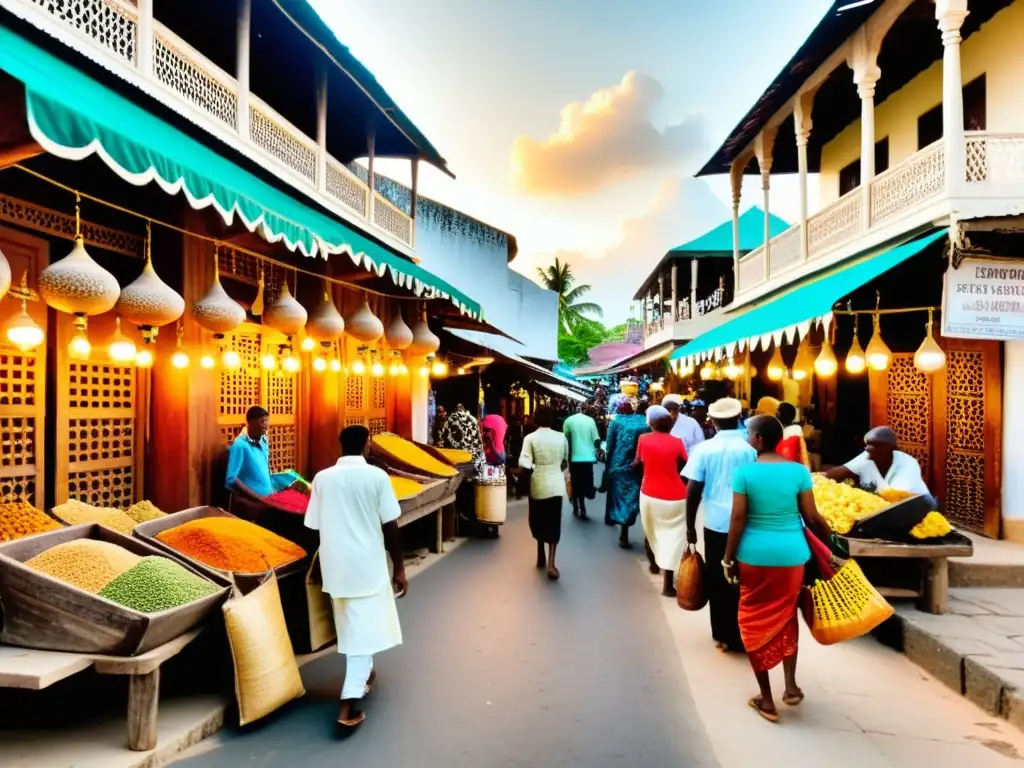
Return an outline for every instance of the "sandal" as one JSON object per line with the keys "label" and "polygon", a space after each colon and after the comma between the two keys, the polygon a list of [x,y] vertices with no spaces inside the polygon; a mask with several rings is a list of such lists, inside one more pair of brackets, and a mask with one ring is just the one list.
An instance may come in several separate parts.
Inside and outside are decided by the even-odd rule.
{"label": "sandal", "polygon": [[337,719],[336,728],[340,736],[345,736],[349,735],[364,722],[366,717],[364,712],[360,710],[351,710],[350,717],[346,720]]}
{"label": "sandal", "polygon": [[783,703],[789,706],[794,707],[799,705],[804,700],[805,696],[804,692],[801,690],[794,693],[786,693],[783,697]]}
{"label": "sandal", "polygon": [[748,701],[748,706],[753,709],[758,713],[760,717],[771,723],[779,723],[779,715],[775,712],[769,712],[761,708],[763,701],[762,696],[755,696]]}

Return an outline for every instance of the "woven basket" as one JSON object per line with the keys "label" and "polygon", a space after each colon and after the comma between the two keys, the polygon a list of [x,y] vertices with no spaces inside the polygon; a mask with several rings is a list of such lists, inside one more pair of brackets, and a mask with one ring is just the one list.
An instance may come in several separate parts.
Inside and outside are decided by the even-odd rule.
{"label": "woven basket", "polygon": [[893,615],[894,610],[870,583],[857,563],[850,559],[828,580],[819,580],[805,589],[801,601],[803,616],[815,640],[824,645],[829,645],[858,637],[869,633]]}
{"label": "woven basket", "polygon": [[235,686],[239,712],[240,725],[251,723],[275,711],[287,703],[304,695],[305,691],[289,636],[276,579],[272,573],[264,583],[244,596],[231,599],[222,607],[235,673]]}

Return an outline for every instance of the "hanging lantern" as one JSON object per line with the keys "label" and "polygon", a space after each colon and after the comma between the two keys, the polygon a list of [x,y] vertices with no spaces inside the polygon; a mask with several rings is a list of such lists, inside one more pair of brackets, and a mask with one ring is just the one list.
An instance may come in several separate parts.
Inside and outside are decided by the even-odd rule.
{"label": "hanging lantern", "polygon": [[385,372],[384,365],[376,358],[377,350],[372,350],[370,351],[372,361],[370,370],[372,376],[378,378],[383,376]]}
{"label": "hanging lantern", "polygon": [[302,341],[300,347],[304,352],[312,352],[316,347],[316,343],[314,339],[310,336],[306,336]]}
{"label": "hanging lantern", "polygon": [[360,307],[345,323],[346,330],[349,335],[361,342],[368,344],[376,343],[384,333],[383,324],[370,308],[368,303],[365,299]]}
{"label": "hanging lantern", "polygon": [[235,330],[246,320],[246,313],[243,307],[230,297],[224,289],[219,279],[219,254],[215,249],[215,274],[213,283],[205,296],[192,307],[192,315],[199,325],[212,332],[225,334]]}
{"label": "hanging lantern", "polygon": [[298,301],[293,298],[288,287],[287,281],[283,281],[276,300],[265,308],[262,317],[263,325],[279,331],[287,336],[296,335],[307,322],[307,312]]}
{"label": "hanging lantern", "polygon": [[743,367],[736,364],[731,356],[730,357],[723,371],[726,378],[727,378],[731,381],[735,381],[739,376],[743,374]]}
{"label": "hanging lantern", "polygon": [[215,368],[216,362],[213,356],[209,354],[203,354],[200,359],[200,366],[204,369],[208,370]]}
{"label": "hanging lantern", "polygon": [[810,376],[814,368],[814,358],[810,348],[810,334],[806,333],[799,346],[792,370],[792,376],[794,380],[801,381]]}
{"label": "hanging lantern", "polygon": [[700,378],[705,381],[713,379],[716,370],[710,360],[705,362],[704,366],[700,370]]}
{"label": "hanging lantern", "polygon": [[330,342],[340,338],[345,329],[345,320],[338,311],[326,288],[322,300],[311,312],[306,327],[307,334],[316,341],[325,342]]}
{"label": "hanging lantern", "polygon": [[300,369],[300,363],[298,358],[292,354],[290,349],[286,349],[282,362],[282,367],[285,372],[292,374],[297,373]]}
{"label": "hanging lantern", "polygon": [[926,329],[926,337],[914,355],[914,366],[923,373],[930,375],[936,373],[946,365],[946,354],[937,343],[933,336],[933,310],[929,308]]}
{"label": "hanging lantern", "polygon": [[327,361],[323,357],[318,355],[313,361],[313,370],[319,373],[325,371],[327,368]]}
{"label": "hanging lantern", "polygon": [[84,315],[76,315],[74,320],[75,332],[67,348],[69,358],[73,360],[84,361],[88,360],[91,353],[91,344],[88,338],[87,331],[87,317]]}
{"label": "hanging lantern", "polygon": [[261,359],[261,367],[265,370],[275,370],[277,367],[277,357],[271,353],[269,353],[263,355]]}
{"label": "hanging lantern", "polygon": [[20,286],[11,291],[12,298],[20,299],[21,305],[20,311],[10,317],[5,326],[5,338],[13,345],[24,352],[28,352],[36,348],[44,341],[45,335],[44,331],[27,312],[27,303],[29,299],[38,300],[38,296],[28,287],[27,269],[22,276]]}
{"label": "hanging lantern", "polygon": [[179,319],[176,329],[176,349],[171,358],[171,365],[178,369],[183,369],[188,367],[190,361],[188,356],[182,348],[183,327]]}
{"label": "hanging lantern", "polygon": [[153,337],[152,329],[177,321],[182,316],[185,306],[184,299],[160,279],[152,264],[150,225],[147,221],[146,258],[144,269],[138,278],[122,290],[115,306],[117,313],[127,322],[140,328],[145,340]]}
{"label": "hanging lantern", "polygon": [[820,353],[814,362],[814,370],[817,375],[826,379],[833,377],[836,373],[838,369],[838,362],[827,334],[826,333]]}
{"label": "hanging lantern", "polygon": [[250,309],[250,313],[255,317],[261,317],[264,310],[264,292],[265,284],[264,271],[261,265],[257,286],[257,294],[252,303]]}
{"label": "hanging lantern", "polygon": [[385,333],[385,339],[389,348],[393,350],[407,350],[413,342],[413,332],[405,322],[403,317],[401,311],[397,311],[388,326]]}
{"label": "hanging lantern", "polygon": [[363,375],[367,369],[364,361],[364,357],[367,351],[366,346],[360,346],[357,351],[356,358],[352,365],[352,372],[356,375]]}
{"label": "hanging lantern", "polygon": [[59,311],[79,315],[96,315],[109,311],[116,304],[120,291],[119,283],[112,274],[98,265],[86,251],[80,229],[80,199],[76,197],[76,231],[74,248],[66,257],[49,265],[39,274],[38,283],[39,292],[46,304]]}
{"label": "hanging lantern", "polygon": [[767,375],[769,379],[774,382],[781,381],[786,372],[786,366],[781,354],[781,350],[778,344],[775,344],[775,349],[767,367]]}
{"label": "hanging lantern", "polygon": [[341,362],[337,357],[333,357],[330,361],[329,365],[331,372],[336,373],[340,373],[342,370],[342,366]]}
{"label": "hanging lantern", "polygon": [[889,366],[891,358],[891,352],[881,337],[880,326],[880,318],[877,313],[873,315],[873,334],[865,351],[866,360],[869,367],[875,371],[885,371]]}
{"label": "hanging lantern", "polygon": [[435,377],[444,377],[448,375],[449,371],[448,364],[441,359],[435,359],[431,365],[431,374]]}
{"label": "hanging lantern", "polygon": [[854,314],[854,328],[853,341],[846,357],[845,364],[846,371],[851,374],[856,375],[863,373],[866,367],[866,360],[865,353],[859,341],[858,327],[859,325],[859,316]]}
{"label": "hanging lantern", "polygon": [[435,353],[440,348],[440,340],[430,329],[427,320],[426,313],[424,310],[420,320],[412,327],[413,335],[412,343],[408,346],[406,351],[413,356],[422,356]]}
{"label": "hanging lantern", "polygon": [[115,333],[108,348],[108,352],[110,359],[116,362],[126,362],[133,361],[136,355],[136,346],[132,340],[128,338],[122,333],[120,324],[121,318],[117,317],[115,320]]}
{"label": "hanging lantern", "polygon": [[11,268],[7,259],[2,250],[0,250],[0,300],[8,293],[11,286],[12,278]]}

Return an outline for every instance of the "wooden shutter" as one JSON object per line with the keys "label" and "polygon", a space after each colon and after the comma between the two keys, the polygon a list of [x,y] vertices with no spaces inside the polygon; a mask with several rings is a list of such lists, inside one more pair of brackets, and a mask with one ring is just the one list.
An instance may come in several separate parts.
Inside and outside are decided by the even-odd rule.
{"label": "wooden shutter", "polygon": [[887,425],[895,432],[901,450],[913,456],[920,464],[924,480],[930,488],[934,488],[933,468],[937,465],[933,458],[933,383],[927,376],[916,369],[913,363],[913,353],[898,353],[892,355],[889,370],[882,372],[870,372],[871,427]]}

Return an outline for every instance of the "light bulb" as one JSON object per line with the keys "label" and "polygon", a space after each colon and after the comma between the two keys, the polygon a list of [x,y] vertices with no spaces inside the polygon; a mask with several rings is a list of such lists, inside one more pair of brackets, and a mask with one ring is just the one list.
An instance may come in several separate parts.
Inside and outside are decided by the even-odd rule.
{"label": "light bulb", "polygon": [[317,356],[313,362],[313,369],[317,372],[324,372],[327,368],[327,361],[323,357]]}
{"label": "light bulb", "polygon": [[866,367],[866,360],[864,351],[857,337],[855,327],[855,333],[852,344],[845,360],[845,368],[848,373],[856,375],[862,373]]}
{"label": "light bulb", "polygon": [[307,336],[302,340],[301,345],[301,349],[306,352],[311,352],[315,347],[315,340],[311,337]]}
{"label": "light bulb", "polygon": [[735,363],[732,358],[730,358],[724,370],[724,373],[727,378],[732,381],[736,380],[743,372],[743,368]]}
{"label": "light bulb", "polygon": [[399,375],[404,376],[409,375],[409,370],[405,363],[401,362],[399,365]]}
{"label": "light bulb", "polygon": [[780,348],[776,344],[774,353],[768,364],[767,373],[769,380],[776,382],[781,380],[784,376],[786,371],[786,367],[782,357]]}
{"label": "light bulb", "polygon": [[838,362],[835,355],[827,335],[823,342],[821,350],[814,363],[814,369],[817,375],[823,378],[830,378],[835,375],[838,369]]}
{"label": "light bulb", "polygon": [[365,364],[362,359],[357,358],[352,366],[352,370],[354,374],[359,375],[363,375],[366,370]]}
{"label": "light bulb", "polygon": [[881,337],[879,317],[875,314],[874,319],[874,332],[865,351],[865,354],[868,366],[873,370],[878,371],[884,371],[888,369],[891,356],[891,352]]}
{"label": "light bulb", "polygon": [[221,365],[227,370],[237,370],[241,365],[241,358],[238,352],[232,349],[227,349],[223,351],[221,358]]}
{"label": "light bulb", "polygon": [[188,355],[180,349],[174,353],[171,358],[171,365],[178,369],[184,369],[188,367],[190,362]]}
{"label": "light bulb", "polygon": [[803,339],[798,347],[798,351],[794,363],[792,371],[792,378],[796,381],[802,381],[809,377],[814,369],[815,360],[811,351],[810,344],[810,336],[808,332]]}
{"label": "light bulb", "polygon": [[457,375],[462,376],[466,374],[466,369],[463,367],[459,367],[457,370]]}
{"label": "light bulb", "polygon": [[135,359],[136,366],[143,368],[151,368],[154,362],[154,356],[151,350],[144,348],[137,352]]}
{"label": "light bulb", "polygon": [[792,376],[793,380],[798,381],[803,381],[807,376],[806,370],[794,368],[792,372]]}
{"label": "light bulb", "polygon": [[282,368],[289,373],[297,373],[300,369],[300,364],[298,358],[292,355],[287,355],[282,362]]}
{"label": "light bulb", "polygon": [[275,355],[269,353],[262,356],[261,361],[261,365],[264,370],[274,370],[277,366],[277,359]]}
{"label": "light bulb", "polygon": [[213,356],[209,354],[204,354],[200,359],[200,366],[205,369],[214,369],[216,362]]}
{"label": "light bulb", "polygon": [[384,375],[385,371],[384,366],[378,361],[374,361],[371,367],[371,372],[374,377],[380,377]]}
{"label": "light bulb", "polygon": [[6,337],[9,342],[24,352],[33,349],[41,344],[44,339],[44,330],[27,314],[26,302],[22,301],[20,312],[10,318],[6,325]]}
{"label": "light bulb", "polygon": [[133,361],[136,355],[136,347],[133,341],[123,335],[120,329],[120,318],[116,318],[115,334],[108,348],[109,357],[116,362],[126,362]]}
{"label": "light bulb", "polygon": [[400,372],[400,364],[396,361],[392,361],[388,368],[388,372],[389,376],[394,377],[398,376]]}
{"label": "light bulb", "polygon": [[932,313],[929,309],[929,318],[926,328],[926,337],[914,356],[914,366],[922,372],[930,375],[942,369],[946,363],[946,354],[937,343],[932,334]]}
{"label": "light bulb", "polygon": [[430,369],[426,365],[422,365],[419,369],[419,375],[425,379],[430,373]]}
{"label": "light bulb", "polygon": [[700,370],[700,378],[705,381],[713,378],[715,370],[710,361],[707,361],[704,365]]}
{"label": "light bulb", "polygon": [[332,358],[330,362],[330,369],[332,372],[339,373],[342,371],[342,364],[340,360],[336,358]]}
{"label": "light bulb", "polygon": [[441,377],[446,376],[448,372],[448,365],[442,361],[438,360],[433,363],[431,370],[432,374],[437,377]]}

